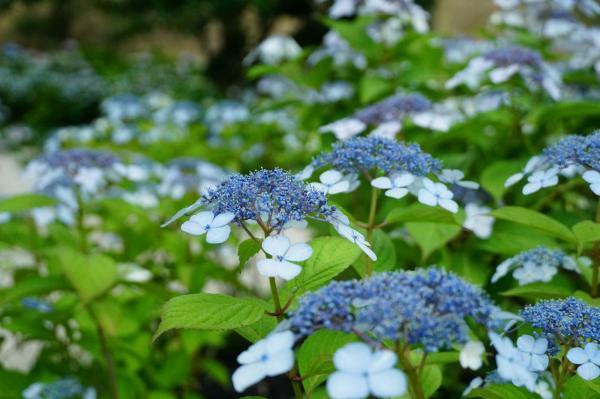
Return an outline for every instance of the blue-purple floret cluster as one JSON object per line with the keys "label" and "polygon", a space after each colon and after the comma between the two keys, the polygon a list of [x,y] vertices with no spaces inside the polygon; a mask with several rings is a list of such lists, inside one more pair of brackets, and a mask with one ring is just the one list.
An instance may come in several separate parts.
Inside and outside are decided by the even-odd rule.
{"label": "blue-purple floret cluster", "polygon": [[563,168],[575,165],[600,171],[600,130],[586,136],[580,135],[574,135],[568,136],[545,149],[543,155],[545,161],[562,169]]}
{"label": "blue-purple floret cluster", "polygon": [[248,220],[259,220],[272,229],[281,229],[287,222],[301,221],[309,217],[327,217],[334,212],[335,208],[328,205],[325,194],[312,188],[289,173],[278,168],[271,170],[263,169],[246,174],[233,174],[202,197],[202,204],[210,207],[215,214],[230,212],[235,214],[235,221],[239,223]]}
{"label": "blue-purple floret cluster", "polygon": [[465,344],[468,340],[468,327],[465,320],[469,317],[491,329],[495,327],[492,315],[497,309],[482,290],[466,282],[457,276],[434,267],[414,271],[409,271],[382,273],[365,280],[356,280],[331,283],[317,292],[308,294],[301,298],[299,306],[290,319],[291,329],[301,337],[307,336],[322,328],[364,334],[379,342],[386,340],[400,341],[423,348],[427,353],[451,348],[453,344]]}
{"label": "blue-purple floret cluster", "polygon": [[536,328],[541,329],[543,335],[561,342],[570,341],[577,346],[589,341],[600,342],[600,309],[591,306],[573,297],[557,300],[543,300],[534,305],[527,306],[522,312],[522,316],[524,320]]}
{"label": "blue-purple floret cluster", "polygon": [[104,151],[81,149],[73,149],[69,150],[59,151],[45,154],[35,161],[45,164],[48,168],[60,168],[67,173],[72,174],[76,174],[79,169],[86,168],[90,168],[107,169],[112,167],[120,161],[118,157],[112,153]]}
{"label": "blue-purple floret cluster", "polygon": [[312,165],[317,168],[330,164],[334,169],[346,173],[354,173],[361,174],[367,172],[381,173],[385,174],[407,172],[417,176],[423,176],[440,171],[442,166],[441,162],[429,154],[422,151],[418,144],[404,144],[392,139],[376,136],[356,137],[349,140],[335,143],[331,152],[322,154],[313,160]]}
{"label": "blue-purple floret cluster", "polygon": [[494,63],[495,67],[504,67],[512,65],[517,65],[528,66],[534,68],[539,68],[543,62],[542,58],[539,53],[522,47],[518,47],[508,47],[495,49],[488,52],[484,55],[484,58]]}
{"label": "blue-purple floret cluster", "polygon": [[400,94],[396,94],[361,110],[355,113],[353,117],[368,125],[373,125],[391,121],[398,121],[406,114],[423,112],[432,109],[432,104],[428,99],[419,94],[412,94],[406,95]]}

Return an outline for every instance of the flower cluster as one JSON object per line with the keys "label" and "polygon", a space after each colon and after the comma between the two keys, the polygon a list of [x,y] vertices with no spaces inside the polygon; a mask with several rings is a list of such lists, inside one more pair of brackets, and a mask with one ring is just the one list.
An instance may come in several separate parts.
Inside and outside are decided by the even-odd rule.
{"label": "flower cluster", "polygon": [[24,399],[73,399],[77,398],[90,399],[96,399],[96,392],[94,388],[84,388],[78,380],[71,378],[66,378],[50,383],[43,383],[39,382],[31,385],[22,392]]}
{"label": "flower cluster", "polygon": [[523,194],[528,195],[546,187],[550,187],[558,184],[560,174],[569,178],[580,174],[589,185],[594,194],[600,196],[600,130],[588,135],[571,135],[546,148],[541,155],[535,156],[529,160],[523,171],[509,177],[504,186],[511,186],[527,176],[528,182],[523,188]]}
{"label": "flower cluster", "polygon": [[513,277],[522,285],[537,282],[549,282],[558,273],[559,267],[566,270],[579,272],[576,260],[572,257],[560,250],[554,250],[544,247],[539,247],[523,252],[502,262],[497,268],[491,280],[493,284],[512,271]]}
{"label": "flower cluster", "polygon": [[489,51],[482,56],[478,56],[470,60],[469,64],[465,69],[460,71],[445,84],[449,90],[464,84],[472,90],[478,89],[487,77],[494,84],[504,83],[516,75],[520,76],[530,90],[544,89],[554,100],[560,99],[560,87],[561,81],[560,74],[548,64],[544,62],[540,55],[535,51],[520,47],[505,47]]}
{"label": "flower cluster", "polygon": [[569,341],[578,344],[582,344],[589,341],[600,342],[600,309],[586,304],[578,299],[571,297],[570,298],[558,300],[543,300],[534,305],[527,306],[522,312],[523,319],[534,327],[539,328],[546,337],[562,342]]}
{"label": "flower cluster", "polygon": [[419,114],[430,110],[432,106],[431,102],[421,95],[417,94],[404,95],[402,94],[397,94],[358,111],[351,116],[342,119],[326,125],[320,128],[320,132],[333,132],[338,139],[343,140],[350,138],[366,130],[368,126],[377,126],[371,133],[373,135],[387,137],[394,137],[401,129],[404,117],[414,117]]}
{"label": "flower cluster", "polygon": [[[416,196],[421,203],[430,206],[440,206],[452,212],[457,212],[459,206],[453,199],[453,194],[444,183],[477,190],[479,184],[463,180],[464,173],[458,170],[441,169],[441,162],[429,154],[423,152],[417,144],[406,145],[393,139],[371,135],[366,137],[358,137],[345,141],[335,143],[331,152],[320,154],[298,176],[303,179],[308,179],[316,169],[328,166],[335,168],[324,172],[319,176],[320,182],[310,184],[327,194],[334,194],[354,191],[359,185],[359,175],[364,175],[373,187],[384,190],[386,196],[399,199],[410,193]],[[441,182],[435,182],[427,176],[434,173]]]}
{"label": "flower cluster", "polygon": [[493,314],[496,310],[492,303],[482,291],[450,273],[432,267],[416,271],[383,273],[365,280],[354,281],[333,282],[316,292],[307,294],[300,299],[300,303],[289,319],[289,327],[301,338],[323,328],[363,334],[379,342],[386,340],[401,341],[420,347],[428,353],[450,348],[454,344],[464,344],[468,341],[467,326],[465,320],[468,316],[489,327],[494,326]]}

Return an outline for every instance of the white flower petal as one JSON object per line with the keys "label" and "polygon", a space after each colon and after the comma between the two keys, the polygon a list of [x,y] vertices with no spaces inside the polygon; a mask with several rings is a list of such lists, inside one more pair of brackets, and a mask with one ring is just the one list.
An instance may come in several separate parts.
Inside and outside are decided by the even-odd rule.
{"label": "white flower petal", "polygon": [[392,187],[392,181],[387,177],[379,177],[372,180],[371,183],[372,186],[381,189],[388,189]]}
{"label": "white flower petal", "polygon": [[590,381],[588,380],[593,380],[600,376],[600,367],[597,366],[590,362],[588,362],[583,364],[577,368],[577,373],[584,379]]}
{"label": "white flower petal", "polygon": [[244,365],[240,367],[234,372],[232,376],[232,380],[234,388],[237,392],[241,392],[245,390],[252,385],[260,381],[266,377],[266,370],[265,366],[261,363],[251,363],[253,364]]}
{"label": "white flower petal", "polygon": [[537,182],[532,182],[527,184],[523,187],[522,192],[524,195],[528,195],[533,193],[539,191],[542,187],[541,183]]}
{"label": "white flower petal", "polygon": [[235,218],[235,214],[231,212],[228,212],[217,215],[211,223],[211,227],[221,227],[227,225]]}
{"label": "white flower petal", "polygon": [[533,349],[535,342],[535,338],[529,335],[521,335],[517,340],[517,347],[524,352],[530,353]]}
{"label": "white flower petal", "polygon": [[357,241],[356,243],[361,249],[372,261],[376,261],[377,260],[377,256],[373,250],[367,245],[366,241]]}
{"label": "white flower petal", "polygon": [[582,176],[582,177],[586,182],[591,183],[600,183],[600,172],[599,172],[595,170],[589,170],[585,172],[584,172]]}
{"label": "white flower petal", "polygon": [[274,277],[278,276],[278,270],[282,262],[277,261],[273,259],[262,259],[257,262],[257,267],[260,274],[266,277]]}
{"label": "white flower petal", "polygon": [[409,173],[402,173],[399,175],[394,177],[393,179],[393,183],[394,187],[404,187],[408,186],[413,183],[415,180],[415,176]]}
{"label": "white flower petal", "polygon": [[361,342],[355,342],[346,345],[335,352],[333,359],[334,364],[338,370],[349,373],[361,374],[367,371],[371,363],[372,351],[369,345]]}
{"label": "white flower petal", "polygon": [[440,199],[439,201],[439,205],[443,208],[453,213],[454,213],[458,212],[458,204],[454,201],[450,199]]}
{"label": "white flower petal", "polygon": [[338,371],[330,375],[327,381],[327,393],[331,399],[361,399],[366,398],[369,394],[369,389],[366,378],[360,375],[347,373]]}
{"label": "white flower petal", "polygon": [[368,373],[375,373],[390,369],[394,367],[397,361],[397,357],[395,353],[389,350],[383,350],[375,351],[371,359],[371,363],[368,369]]}
{"label": "white flower petal", "polygon": [[275,376],[286,372],[292,369],[294,364],[294,352],[290,349],[280,351],[274,354],[270,355],[268,359],[264,363],[266,370],[267,376]]}
{"label": "white flower petal", "polygon": [[423,204],[425,205],[432,206],[436,206],[437,204],[437,199],[434,194],[433,194],[425,188],[419,190],[418,195],[418,201]]}
{"label": "white flower petal", "polygon": [[297,276],[303,269],[297,264],[285,261],[282,261],[276,270],[277,276],[285,280],[290,280]]}
{"label": "white flower petal", "polygon": [[479,188],[479,184],[475,182],[471,181],[461,181],[457,182],[458,185],[463,187],[469,189],[475,190]]}
{"label": "white flower petal", "polygon": [[549,359],[548,356],[544,355],[532,355],[529,367],[530,370],[538,372],[539,371],[543,371],[547,368],[549,363]]}
{"label": "white flower petal", "polygon": [[310,245],[303,243],[299,243],[291,246],[285,254],[285,259],[289,261],[296,262],[300,262],[306,260],[312,256],[313,251]]}
{"label": "white flower petal", "polygon": [[201,225],[204,226],[212,224],[213,220],[214,220],[214,216],[213,212],[207,211],[203,211],[205,212],[200,212],[195,214],[191,216],[190,221]]}
{"label": "white flower petal", "polygon": [[397,397],[403,395],[407,389],[407,382],[405,374],[401,371],[397,369],[389,369],[384,371],[368,375],[368,383],[370,391],[374,396],[382,398],[393,397]]}
{"label": "white flower petal", "polygon": [[286,253],[289,249],[291,245],[290,240],[286,236],[280,235],[270,236],[264,239],[262,243],[262,249],[267,253],[273,256],[279,256],[284,257]]}
{"label": "white flower petal", "polygon": [[200,235],[205,234],[207,230],[204,227],[204,225],[201,225],[192,221],[185,221],[181,226],[181,230],[186,233],[193,235]]}
{"label": "white flower petal", "polygon": [[265,340],[261,340],[257,342],[249,347],[244,351],[238,355],[237,360],[241,365],[245,364],[252,363],[260,361],[262,357],[267,353],[268,348],[266,342],[266,338]]}
{"label": "white flower petal", "polygon": [[315,190],[320,192],[327,193],[328,191],[328,187],[325,185],[321,183],[316,182],[313,182],[309,183],[309,187],[310,187]]}
{"label": "white flower petal", "polygon": [[589,186],[591,190],[591,191],[598,196],[600,196],[600,183],[593,183]]}
{"label": "white flower petal", "polygon": [[345,180],[332,185],[328,188],[327,193],[332,195],[345,192],[348,192],[350,188],[350,182]]}
{"label": "white flower petal", "polygon": [[288,350],[293,347],[294,341],[294,334],[290,331],[283,331],[283,332],[271,334],[265,340],[266,348],[267,352],[271,354],[276,353],[283,350]]}
{"label": "white flower petal", "polygon": [[214,228],[209,229],[207,236],[207,242],[213,244],[217,244],[225,242],[228,238],[231,230],[230,226],[226,225],[226,226]]}
{"label": "white flower petal", "polygon": [[331,185],[336,183],[340,181],[343,177],[342,173],[336,170],[329,170],[327,171],[322,173],[319,178],[322,184]]}
{"label": "white flower petal", "polygon": [[588,361],[589,360],[588,356],[584,350],[584,349],[580,348],[576,347],[578,348],[573,348],[568,351],[567,356],[568,359],[571,363],[579,365],[584,363]]}
{"label": "white flower petal", "polygon": [[535,340],[535,344],[533,346],[532,352],[535,354],[541,355],[546,353],[548,346],[548,340],[545,338],[539,338]]}
{"label": "white flower petal", "polygon": [[385,195],[392,198],[399,199],[403,198],[409,192],[408,189],[400,187],[401,188],[395,188],[385,191]]}
{"label": "white flower petal", "polygon": [[519,181],[524,177],[524,174],[522,173],[516,173],[507,178],[507,179],[504,184],[504,187],[508,187],[513,185]]}

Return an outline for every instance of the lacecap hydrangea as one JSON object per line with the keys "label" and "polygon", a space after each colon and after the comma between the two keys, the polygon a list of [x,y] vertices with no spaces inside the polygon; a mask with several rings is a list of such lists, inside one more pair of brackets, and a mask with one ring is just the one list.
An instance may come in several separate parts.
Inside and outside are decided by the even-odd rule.
{"label": "lacecap hydrangea", "polygon": [[588,135],[570,135],[543,150],[541,155],[534,156],[528,162],[523,171],[509,177],[504,186],[511,186],[527,176],[527,182],[521,191],[526,195],[539,191],[540,189],[557,185],[559,181],[559,175],[571,178],[580,174],[588,184],[593,193],[600,197],[600,130]]}
{"label": "lacecap hydrangea", "polygon": [[365,335],[374,340],[380,342],[387,340],[398,341],[421,348],[426,352],[436,352],[443,349],[450,349],[454,344],[463,345],[468,341],[468,327],[465,319],[471,318],[489,328],[494,328],[497,324],[494,317],[497,308],[482,290],[466,282],[454,274],[433,267],[414,271],[391,272],[379,274],[365,280],[335,281],[315,292],[307,294],[300,299],[299,306],[291,315],[286,325],[300,338],[310,335],[321,328]]}

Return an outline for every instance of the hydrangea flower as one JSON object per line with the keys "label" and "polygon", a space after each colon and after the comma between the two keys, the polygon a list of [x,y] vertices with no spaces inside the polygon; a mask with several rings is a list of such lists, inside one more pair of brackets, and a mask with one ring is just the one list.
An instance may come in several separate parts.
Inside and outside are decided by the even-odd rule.
{"label": "hydrangea flower", "polygon": [[431,109],[431,102],[421,95],[417,94],[403,95],[405,94],[397,94],[383,100],[354,113],[353,115],[323,126],[320,129],[321,132],[333,132],[338,139],[343,140],[350,138],[366,130],[368,126],[376,126],[371,134],[391,138],[401,129],[403,119],[407,117],[412,118],[413,116]]}
{"label": "hydrangea flower", "polygon": [[600,171],[600,130],[588,135],[571,135],[546,148],[541,155],[535,156],[529,160],[523,171],[509,177],[505,183],[507,187],[516,183],[527,176],[528,182],[523,189],[523,193],[527,195],[535,192],[543,188],[558,184],[558,175],[572,177],[580,174],[590,185],[591,190],[598,196],[598,171]]}
{"label": "hydrangea flower", "polygon": [[465,209],[466,217],[463,223],[463,227],[473,232],[478,238],[485,239],[489,238],[492,233],[495,218],[490,215],[491,208],[479,205],[472,202],[465,205]]}
{"label": "hydrangea flower", "polygon": [[[442,183],[435,183],[425,176],[429,174],[439,172],[441,163],[430,155],[421,151],[417,144],[405,145],[394,140],[375,136],[359,137],[343,142],[335,143],[332,152],[321,154],[298,176],[305,179],[309,178],[316,169],[326,166],[332,166],[337,173],[335,183],[343,181],[339,174],[344,173],[350,176],[364,175],[371,183],[375,187],[387,190],[386,195],[396,198],[402,198],[408,191],[418,196],[420,201],[431,206],[440,205],[454,211],[457,207],[452,199],[453,195]],[[383,173],[388,176],[373,177]]]}
{"label": "hydrangea flower", "polygon": [[360,342],[354,342],[346,345],[335,352],[333,362],[337,370],[328,377],[327,384],[327,392],[332,399],[359,399],[366,398],[370,395],[380,398],[395,397],[403,395],[407,389],[407,379],[403,372],[394,367],[397,362],[397,355],[389,350],[384,349],[373,352],[367,344]]}
{"label": "hydrangea flower", "polygon": [[301,267],[292,262],[301,262],[306,260],[312,256],[312,248],[308,245],[303,243],[291,244],[290,240],[286,237],[281,235],[267,237],[262,243],[262,247],[265,253],[273,258],[260,260],[257,265],[259,272],[263,275],[269,277],[280,277],[286,280],[290,280],[297,276],[301,271]]}
{"label": "hydrangea flower", "polygon": [[352,65],[356,68],[361,70],[367,68],[367,60],[365,56],[351,47],[348,42],[341,37],[336,31],[328,31],[323,38],[323,45],[312,53],[308,58],[308,63],[312,65],[316,64],[324,59],[332,59],[335,66],[340,67],[347,65]]}
{"label": "hydrangea flower", "polygon": [[528,305],[521,313],[524,320],[535,328],[539,328],[546,338],[561,341],[570,340],[576,344],[582,344],[590,340],[596,342],[600,342],[600,309],[586,304],[578,299],[572,297],[558,300],[543,300],[534,305]]}
{"label": "hydrangea flower", "polygon": [[549,362],[549,358],[546,353],[548,348],[548,340],[544,338],[539,338],[537,339],[530,335],[522,335],[517,340],[517,349],[523,354],[524,364],[528,370],[536,372],[543,371],[547,369]]}
{"label": "hydrangea flower", "polygon": [[490,335],[490,339],[497,352],[496,359],[497,367],[497,372],[502,379],[512,382],[515,386],[524,386],[530,391],[535,391],[537,377],[534,372],[527,368],[524,357],[522,352],[517,349],[508,337],[502,337],[492,332]]}
{"label": "hydrangea flower", "polygon": [[489,51],[482,56],[477,56],[470,61],[467,67],[456,74],[446,82],[446,88],[453,89],[464,84],[472,90],[479,89],[487,78],[494,84],[502,84],[517,75],[521,77],[530,90],[543,89],[555,100],[560,99],[560,89],[561,79],[559,73],[542,59],[538,52],[521,47],[505,47]]}
{"label": "hydrangea flower", "polygon": [[300,298],[299,305],[289,318],[289,328],[301,338],[323,328],[352,333],[358,331],[367,334],[376,341],[390,340],[399,341],[422,348],[426,352],[433,352],[456,345],[463,345],[469,342],[465,318],[469,317],[480,323],[491,327],[495,324],[492,315],[497,311],[484,292],[450,273],[432,267],[413,271],[382,273],[364,280],[340,281],[333,281],[316,292],[307,294]]}
{"label": "hydrangea flower", "polygon": [[600,376],[600,351],[597,344],[591,342],[586,344],[583,348],[571,348],[567,354],[568,359],[572,364],[578,365],[577,372],[584,380],[594,380]]}
{"label": "hydrangea flower", "polygon": [[294,335],[288,331],[274,333],[250,346],[248,349],[240,354],[237,359],[241,366],[233,373],[232,378],[234,387],[237,392],[241,392],[268,376],[271,377],[290,371],[293,367],[294,363],[294,354],[292,348],[294,344]]}
{"label": "hydrangea flower", "polygon": [[477,341],[469,341],[462,347],[459,356],[459,361],[462,367],[474,370],[480,369],[482,365],[482,356],[485,352],[485,348],[481,342]]}
{"label": "hydrangea flower", "polygon": [[88,399],[96,399],[96,392],[94,388],[84,388],[79,381],[73,378],[67,378],[48,383],[36,382],[27,387],[22,393],[24,399],[73,399],[77,398]]}
{"label": "hydrangea flower", "polygon": [[159,195],[176,199],[180,199],[189,193],[200,195],[204,194],[207,190],[215,186],[226,178],[228,174],[225,170],[216,165],[200,159],[188,158],[179,158],[171,161],[164,167],[155,167],[160,180],[157,190]]}
{"label": "hydrangea flower", "polygon": [[320,182],[310,183],[311,187],[315,188],[316,190],[321,191],[325,194],[336,194],[345,192],[349,191],[350,187],[350,181],[345,178],[343,174],[335,170],[329,170],[322,173],[319,177]]}
{"label": "hydrangea flower", "polygon": [[227,126],[246,121],[250,118],[250,111],[243,103],[233,100],[221,100],[208,107],[204,116],[204,121],[211,133],[217,135]]}
{"label": "hydrangea flower", "polygon": [[192,235],[207,235],[207,242],[213,244],[217,244],[225,242],[229,236],[231,230],[229,223],[235,218],[235,214],[231,212],[227,212],[216,215],[213,212],[207,211],[205,212],[200,212],[194,215],[187,221],[182,224],[181,230]]}
{"label": "hydrangea flower", "polygon": [[519,285],[529,284],[535,282],[549,282],[557,273],[559,268],[571,271],[578,271],[576,260],[572,257],[560,250],[553,250],[542,246],[523,252],[502,262],[497,268],[491,280],[493,284],[512,271],[514,278],[518,280]]}
{"label": "hydrangea flower", "polygon": [[271,35],[263,41],[252,51],[248,54],[244,60],[245,65],[251,64],[257,60],[266,65],[277,65],[284,61],[293,59],[302,53],[302,49],[294,39],[285,35]]}

